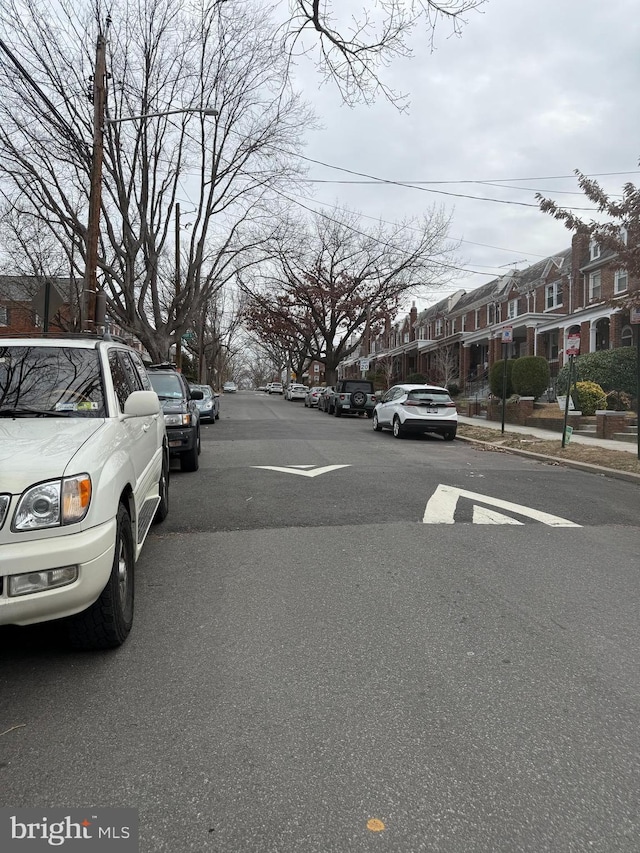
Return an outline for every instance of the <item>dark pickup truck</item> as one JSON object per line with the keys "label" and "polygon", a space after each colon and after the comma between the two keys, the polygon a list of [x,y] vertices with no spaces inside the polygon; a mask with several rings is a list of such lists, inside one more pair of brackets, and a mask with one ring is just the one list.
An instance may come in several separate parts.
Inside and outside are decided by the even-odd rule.
{"label": "dark pickup truck", "polygon": [[376,399],[372,382],[366,380],[344,379],[337,382],[329,403],[328,412],[336,417],[346,414],[360,414],[364,413],[371,419],[376,403]]}

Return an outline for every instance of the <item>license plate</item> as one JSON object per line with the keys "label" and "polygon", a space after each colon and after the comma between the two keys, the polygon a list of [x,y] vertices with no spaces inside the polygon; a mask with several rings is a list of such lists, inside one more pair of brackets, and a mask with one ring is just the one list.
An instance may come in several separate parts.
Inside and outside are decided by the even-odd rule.
{"label": "license plate", "polygon": [[438,412],[438,408],[436,407],[428,407],[427,406],[426,411],[428,414],[437,414]]}

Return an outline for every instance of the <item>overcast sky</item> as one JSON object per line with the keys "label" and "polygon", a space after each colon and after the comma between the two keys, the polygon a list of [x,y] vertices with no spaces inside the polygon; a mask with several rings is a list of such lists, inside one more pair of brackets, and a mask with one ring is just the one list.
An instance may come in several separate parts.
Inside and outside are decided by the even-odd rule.
{"label": "overcast sky", "polygon": [[[576,168],[599,179],[607,191],[618,194],[626,181],[638,184],[640,151],[640,20],[638,0],[488,0],[479,13],[471,12],[461,38],[450,37],[444,25],[436,36],[436,52],[430,53],[426,35],[417,32],[410,44],[415,55],[383,71],[390,87],[410,93],[410,109],[402,114],[386,101],[350,108],[341,104],[339,93],[330,84],[322,88],[310,64],[298,63],[297,78],[306,98],[313,102],[323,129],[308,132],[305,155],[331,165],[385,179],[406,182],[439,182],[420,189],[376,184],[313,183],[311,205],[326,212],[336,202],[372,217],[390,221],[421,215],[433,204],[443,204],[452,217],[450,237],[462,241],[458,254],[466,271],[450,287],[470,290],[509,270],[511,264],[521,269],[570,245],[571,234],[559,223],[537,209],[534,195],[537,190],[566,206],[589,207],[572,172]],[[362,180],[330,168],[312,164],[308,177],[322,181]],[[426,189],[477,197],[473,199],[437,194]]]}

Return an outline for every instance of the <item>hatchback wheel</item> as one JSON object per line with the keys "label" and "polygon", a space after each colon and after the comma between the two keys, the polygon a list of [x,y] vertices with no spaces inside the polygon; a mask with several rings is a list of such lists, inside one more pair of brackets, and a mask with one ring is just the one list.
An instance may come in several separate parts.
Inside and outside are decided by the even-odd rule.
{"label": "hatchback wheel", "polygon": [[382,431],[382,427],[379,423],[378,418],[376,411],[373,414],[373,422],[372,426],[375,431]]}
{"label": "hatchback wheel", "polygon": [[447,441],[452,441],[455,439],[456,435],[456,430],[454,429],[450,429],[443,433],[444,440]]}
{"label": "hatchback wheel", "polygon": [[404,438],[404,430],[402,426],[398,417],[396,416],[393,421],[393,435],[397,438]]}

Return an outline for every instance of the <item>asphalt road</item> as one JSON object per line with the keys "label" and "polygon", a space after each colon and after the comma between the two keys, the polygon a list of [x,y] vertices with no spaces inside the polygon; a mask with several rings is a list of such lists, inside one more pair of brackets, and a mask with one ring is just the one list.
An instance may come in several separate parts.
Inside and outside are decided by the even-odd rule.
{"label": "asphalt road", "polygon": [[220,421],[204,428],[200,471],[190,474],[172,471],[170,516],[148,539],[137,572],[136,625],[127,643],[115,653],[82,655],[65,650],[53,625],[0,630],[0,806],[130,806],[140,810],[141,852],[340,853],[371,851],[454,853],[614,853],[640,850],[640,763],[639,498],[637,485],[433,437],[397,440],[389,433],[373,433],[369,419],[331,417],[256,391],[223,396]]}

